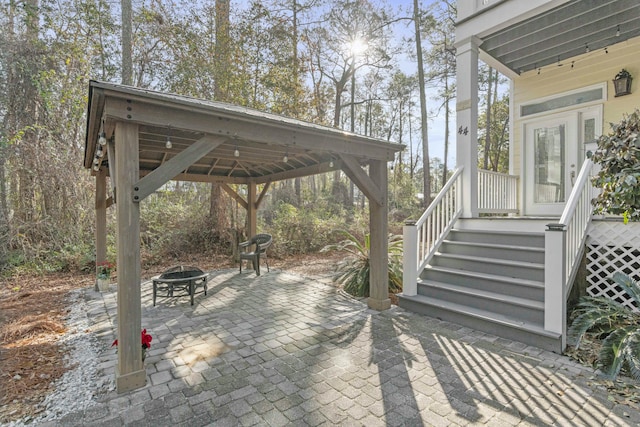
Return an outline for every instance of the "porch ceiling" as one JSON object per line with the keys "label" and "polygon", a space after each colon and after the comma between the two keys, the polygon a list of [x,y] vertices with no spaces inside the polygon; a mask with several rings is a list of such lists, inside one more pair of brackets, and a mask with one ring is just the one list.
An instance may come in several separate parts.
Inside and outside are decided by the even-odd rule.
{"label": "porch ceiling", "polygon": [[517,74],[555,63],[561,63],[569,58],[591,51],[601,49],[640,35],[640,0],[574,0],[516,24],[483,38],[481,49]]}
{"label": "porch ceiling", "polygon": [[[98,147],[98,135],[103,129],[107,139],[113,138],[116,122],[136,123],[138,128],[140,176],[147,175],[206,137],[212,139],[216,146],[180,173],[174,179],[201,182],[218,182],[242,184],[250,182],[264,183],[342,169],[345,161],[364,166],[374,160],[391,161],[403,145],[347,132],[340,130],[234,105],[108,83],[92,81],[90,85],[84,166],[91,170],[95,158],[99,156],[99,167],[111,172],[109,154]],[[171,139],[171,146],[167,147],[167,138]],[[96,153],[104,153],[101,157]]]}

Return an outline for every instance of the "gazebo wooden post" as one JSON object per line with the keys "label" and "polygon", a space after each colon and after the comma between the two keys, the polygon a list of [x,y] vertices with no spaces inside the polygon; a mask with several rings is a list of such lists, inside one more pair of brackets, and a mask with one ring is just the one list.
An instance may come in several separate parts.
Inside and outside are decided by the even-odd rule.
{"label": "gazebo wooden post", "polygon": [[[106,212],[106,170],[101,167],[96,176],[96,190],[95,199],[96,221],[95,242],[96,240],[96,279],[97,277],[98,265],[106,261],[107,259],[107,235]],[[94,287],[97,292],[98,289],[97,278]]]}
{"label": "gazebo wooden post", "polygon": [[118,394],[139,388],[146,384],[146,373],[142,361],[140,333],[141,329],[140,248],[140,212],[139,203],[133,201],[134,185],[139,179],[139,156],[138,125],[124,122],[117,122],[115,132],[115,183],[117,190],[116,197],[117,237],[117,269],[118,273],[117,318],[118,359],[116,369],[116,387]]}
{"label": "gazebo wooden post", "polygon": [[369,166],[369,176],[373,182],[378,187],[381,203],[369,198],[370,222],[370,295],[367,302],[369,307],[376,310],[385,310],[390,308],[391,304],[388,293],[388,210],[387,197],[388,193],[387,170],[387,162],[379,160],[372,160]]}

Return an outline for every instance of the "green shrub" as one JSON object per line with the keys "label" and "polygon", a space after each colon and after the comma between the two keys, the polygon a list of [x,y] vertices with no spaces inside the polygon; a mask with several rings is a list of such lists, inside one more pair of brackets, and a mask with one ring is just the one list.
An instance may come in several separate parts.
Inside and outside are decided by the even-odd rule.
{"label": "green shrub", "polygon": [[594,201],[595,208],[594,213],[602,214],[607,213],[624,216],[625,224],[628,220],[640,222],[640,141],[637,136],[640,131],[640,111],[636,109],[633,113],[625,117],[617,124],[611,124],[612,131],[607,135],[601,136],[598,140],[598,148],[592,157],[593,162],[602,168],[592,180],[593,185],[602,190]]}
{"label": "green shrub", "polygon": [[[329,245],[322,249],[323,252],[335,250],[348,252],[351,256],[340,262],[337,267],[337,271],[333,278],[335,282],[342,284],[345,291],[352,295],[359,297],[368,297],[370,293],[370,237],[367,233],[362,242],[352,234],[346,231],[340,231],[347,238],[337,244]],[[389,281],[388,286],[390,294],[402,291],[402,237],[397,235],[390,235],[388,245],[388,269]]]}
{"label": "green shrub", "polygon": [[273,222],[263,227],[274,236],[273,252],[278,256],[284,256],[294,254],[303,254],[317,251],[332,241],[332,232],[339,224],[344,223],[344,219],[338,216],[330,215],[323,208],[323,204],[319,203],[312,208],[298,208],[288,203],[280,203],[273,214]]}
{"label": "green shrub", "polygon": [[[627,367],[630,374],[637,379],[640,379],[640,313],[633,310],[607,297],[583,297],[574,312],[575,318],[568,332],[569,339],[576,340],[576,349],[578,349],[581,341],[586,332],[593,331],[603,341],[598,357],[599,366],[609,378],[615,379],[623,366]],[[620,273],[615,273],[613,279],[616,283],[634,302],[636,307],[640,309],[640,286],[627,275]]]}

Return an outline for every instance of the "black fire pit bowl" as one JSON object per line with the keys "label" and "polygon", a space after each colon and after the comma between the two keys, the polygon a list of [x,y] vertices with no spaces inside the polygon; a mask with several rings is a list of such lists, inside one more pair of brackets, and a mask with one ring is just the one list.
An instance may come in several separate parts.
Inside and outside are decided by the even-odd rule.
{"label": "black fire pit bowl", "polygon": [[[190,296],[191,305],[194,305],[194,297],[195,293],[202,293],[207,294],[207,282],[208,274],[196,267],[179,265],[171,268],[162,273],[157,279],[153,279],[153,305],[156,306],[156,298],[159,292],[167,291],[167,295],[160,295],[160,297],[171,297]],[[203,291],[195,292],[199,286],[203,286]]]}

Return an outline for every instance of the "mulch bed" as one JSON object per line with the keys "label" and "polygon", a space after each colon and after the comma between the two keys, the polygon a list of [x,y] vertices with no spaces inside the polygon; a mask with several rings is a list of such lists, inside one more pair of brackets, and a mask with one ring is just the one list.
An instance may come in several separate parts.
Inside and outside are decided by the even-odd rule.
{"label": "mulch bed", "polygon": [[64,317],[68,314],[67,301],[67,293],[74,289],[90,286],[93,282],[93,275],[63,274],[51,274],[44,276],[18,276],[0,282],[0,367],[0,422],[6,422],[37,413],[36,405],[51,391],[53,382],[60,378],[66,370],[63,360],[65,354],[63,349],[58,343],[59,337],[66,332]]}

